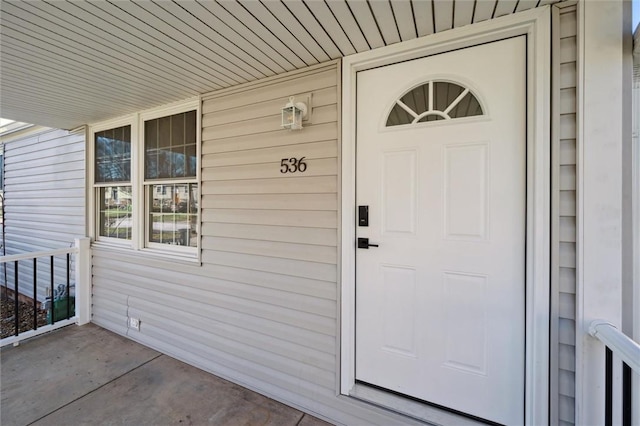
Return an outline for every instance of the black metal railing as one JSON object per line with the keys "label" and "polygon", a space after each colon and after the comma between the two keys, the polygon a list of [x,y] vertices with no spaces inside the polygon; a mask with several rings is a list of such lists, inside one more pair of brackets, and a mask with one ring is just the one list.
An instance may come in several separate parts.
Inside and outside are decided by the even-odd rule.
{"label": "black metal railing", "polygon": [[[3,308],[9,312],[13,310],[13,332],[7,322],[11,320],[3,315],[3,323],[2,338],[19,335],[27,331],[36,330],[40,327],[54,324],[59,321],[68,320],[75,316],[75,296],[72,296],[71,270],[72,268],[71,255],[79,251],[75,246],[70,248],[0,257],[0,261],[5,267],[13,265],[13,297],[10,301],[8,283],[5,282],[3,298]],[[38,273],[38,267],[41,267],[40,271],[46,271],[47,266],[43,265],[48,257],[49,280],[44,282]],[[23,294],[29,287],[32,283],[32,298]],[[38,298],[43,299],[42,288],[45,287],[48,293],[41,303]],[[56,276],[66,282],[56,284]],[[58,268],[65,268],[60,272]],[[25,273],[31,275],[25,277]],[[57,266],[56,257],[59,261]],[[28,282],[30,277],[32,282]]]}
{"label": "black metal railing", "polygon": [[[596,320],[591,323],[589,332],[592,336],[597,338],[605,345],[605,389],[604,426],[614,426],[615,410],[620,409],[621,426],[631,426],[633,413],[632,403],[633,399],[632,394],[633,390],[632,381],[633,371],[640,373],[640,345],[622,333],[614,325],[602,320]],[[614,384],[615,368],[622,368],[619,372],[622,380],[620,393],[614,391]],[[614,355],[620,359],[620,363],[614,363]]]}

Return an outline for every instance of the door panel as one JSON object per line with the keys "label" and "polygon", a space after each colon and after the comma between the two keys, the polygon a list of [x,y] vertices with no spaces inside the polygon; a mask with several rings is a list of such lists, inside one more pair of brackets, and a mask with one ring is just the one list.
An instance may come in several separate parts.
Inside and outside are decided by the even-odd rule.
{"label": "door panel", "polygon": [[393,233],[398,234],[415,234],[416,202],[416,162],[417,152],[413,150],[405,151],[387,152],[383,153],[383,202],[383,234]]}
{"label": "door panel", "polygon": [[417,307],[415,302],[416,280],[416,273],[415,269],[391,265],[381,265],[380,269],[384,296],[387,303],[382,304],[380,314],[383,318],[384,325],[382,346],[383,350],[408,356],[415,357],[417,348],[416,335],[416,327]]}
{"label": "door panel", "polygon": [[506,424],[523,423],[524,404],[526,153],[526,85],[525,36],[360,72],[357,76],[357,205],[369,205],[369,227],[357,227],[357,237],[365,237],[378,246],[356,251],[356,379],[471,415]]}
{"label": "door panel", "polygon": [[478,144],[448,145],[444,147],[444,204],[445,238],[450,239],[485,240],[487,227],[488,190],[487,186],[488,162],[488,142]]}

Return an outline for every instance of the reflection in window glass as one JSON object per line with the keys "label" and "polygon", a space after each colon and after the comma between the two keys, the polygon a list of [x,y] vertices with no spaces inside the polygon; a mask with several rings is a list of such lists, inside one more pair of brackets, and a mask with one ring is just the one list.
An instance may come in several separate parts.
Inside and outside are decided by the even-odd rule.
{"label": "reflection in window glass", "polygon": [[482,109],[476,97],[469,92],[462,99],[448,114],[453,118],[483,115]]}
{"label": "reflection in window glass", "polygon": [[98,188],[99,208],[99,235],[106,237],[130,240],[132,233],[132,195],[131,186],[110,186]]}
{"label": "reflection in window glass", "polygon": [[424,84],[417,87],[407,93],[401,97],[401,101],[411,109],[415,112],[419,114],[423,112],[428,110],[429,96],[429,84]]}
{"label": "reflection in window glass", "polygon": [[405,109],[398,104],[396,104],[393,108],[388,117],[386,125],[389,126],[408,124],[412,123],[415,117],[407,112]]}
{"label": "reflection in window glass", "polygon": [[196,110],[146,121],[144,125],[145,163],[145,179],[161,179],[195,177],[197,164],[196,151]]}
{"label": "reflection in window glass", "polygon": [[198,185],[194,183],[182,183],[178,184],[158,184],[148,185],[149,207],[149,242],[154,243],[177,245],[191,247],[197,247],[198,237],[197,221],[198,203],[199,198],[198,191]]}
{"label": "reflection in window glass", "polygon": [[456,99],[465,89],[461,86],[453,83],[440,81],[433,83],[434,93],[434,101],[433,99],[434,110],[441,111],[445,111]]}
{"label": "reflection in window glass", "polygon": [[95,133],[95,183],[125,182],[129,182],[131,177],[131,126],[128,125]]}

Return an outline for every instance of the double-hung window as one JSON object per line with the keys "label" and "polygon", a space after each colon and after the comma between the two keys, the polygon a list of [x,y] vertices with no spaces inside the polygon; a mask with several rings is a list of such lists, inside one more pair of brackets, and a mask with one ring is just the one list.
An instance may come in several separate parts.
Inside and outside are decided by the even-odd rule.
{"label": "double-hung window", "polygon": [[161,254],[172,254],[196,258],[200,241],[199,202],[199,100],[158,110],[148,111],[115,121],[113,126],[107,123],[92,127],[94,173],[93,177],[95,218],[94,235],[98,242]]}

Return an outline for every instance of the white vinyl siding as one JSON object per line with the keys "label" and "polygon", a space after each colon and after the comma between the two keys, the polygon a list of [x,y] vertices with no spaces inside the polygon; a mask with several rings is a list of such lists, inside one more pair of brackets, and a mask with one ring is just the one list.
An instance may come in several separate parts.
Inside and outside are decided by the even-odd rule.
{"label": "white vinyl siding", "polygon": [[576,90],[577,70],[576,66],[577,44],[577,21],[575,7],[566,7],[559,10],[558,29],[556,42],[557,50],[554,54],[557,68],[556,85],[554,91],[555,105],[554,119],[557,126],[554,151],[554,214],[552,276],[554,280],[553,308],[552,335],[557,341],[551,342],[555,352],[552,356],[551,419],[552,424],[570,425],[575,423],[575,397],[576,297],[576,107]]}
{"label": "white vinyl siding", "polygon": [[[73,245],[74,239],[85,236],[85,132],[72,133],[62,130],[46,130],[36,134],[31,133],[23,138],[12,139],[4,144],[5,156],[5,234],[7,255],[69,247]],[[20,262],[19,268],[20,292],[30,298],[33,294],[33,269],[30,263]],[[38,262],[38,301],[44,301],[50,282],[49,261]],[[63,257],[56,257],[55,270],[55,284],[66,284],[66,263]],[[7,264],[8,283],[13,283],[13,264]],[[73,284],[73,268],[69,276]],[[1,276],[4,281],[4,269]]]}
{"label": "white vinyl siding", "polygon": [[[387,424],[411,421],[337,395],[338,263],[339,66],[332,62],[204,96],[202,108],[202,265],[198,266],[150,258],[135,254],[95,247],[93,253],[93,322],[208,371],[320,416],[330,416],[333,421],[354,424]],[[291,95],[300,100],[311,94],[311,115],[303,130],[289,131],[280,129],[280,111]],[[304,173],[280,174],[280,159],[306,157],[307,169]],[[141,319],[140,332],[127,328],[127,316]]]}

